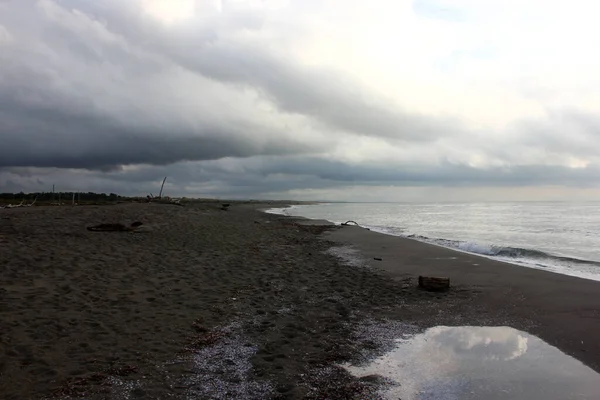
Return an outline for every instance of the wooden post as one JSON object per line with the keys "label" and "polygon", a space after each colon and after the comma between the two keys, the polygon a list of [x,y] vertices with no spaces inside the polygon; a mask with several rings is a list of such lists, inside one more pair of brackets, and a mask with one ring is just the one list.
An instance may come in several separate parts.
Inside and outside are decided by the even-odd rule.
{"label": "wooden post", "polygon": [[419,276],[418,281],[418,286],[426,290],[431,291],[445,291],[449,290],[450,286],[450,282],[449,278],[441,277],[431,277]]}

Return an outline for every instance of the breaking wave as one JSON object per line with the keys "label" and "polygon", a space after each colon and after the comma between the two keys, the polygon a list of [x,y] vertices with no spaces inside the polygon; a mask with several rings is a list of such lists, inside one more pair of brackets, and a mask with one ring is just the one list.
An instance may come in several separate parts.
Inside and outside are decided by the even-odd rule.
{"label": "breaking wave", "polygon": [[581,264],[600,266],[600,262],[569,257],[551,254],[539,250],[515,247],[482,244],[473,242],[436,238],[431,238],[424,236],[411,234],[402,236],[413,239],[437,245],[470,253],[506,259],[514,259],[518,261],[525,261],[530,260],[537,263],[544,261],[550,262]]}

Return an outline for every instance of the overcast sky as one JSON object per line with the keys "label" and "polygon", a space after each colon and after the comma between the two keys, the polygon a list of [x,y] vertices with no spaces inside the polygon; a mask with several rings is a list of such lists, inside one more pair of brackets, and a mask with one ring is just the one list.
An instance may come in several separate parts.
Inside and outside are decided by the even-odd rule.
{"label": "overcast sky", "polygon": [[600,46],[600,3],[586,0],[133,0],[0,0],[0,192],[62,190],[98,191],[134,195],[158,192],[163,176],[168,176],[165,193],[174,196],[392,201],[600,199]]}

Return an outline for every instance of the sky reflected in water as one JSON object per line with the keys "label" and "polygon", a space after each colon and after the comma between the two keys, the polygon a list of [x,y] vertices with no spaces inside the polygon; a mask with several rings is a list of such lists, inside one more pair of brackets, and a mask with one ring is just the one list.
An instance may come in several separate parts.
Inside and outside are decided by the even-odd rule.
{"label": "sky reflected in water", "polygon": [[408,400],[455,400],[481,399],[498,400],[502,399],[527,400],[533,399],[558,400],[579,399],[600,400],[600,375],[582,363],[532,335],[509,327],[452,327],[438,326],[430,329],[409,339],[399,339],[395,349],[365,366],[344,366],[353,374],[360,377],[375,374],[389,378],[399,384],[385,390],[383,394],[386,398]]}

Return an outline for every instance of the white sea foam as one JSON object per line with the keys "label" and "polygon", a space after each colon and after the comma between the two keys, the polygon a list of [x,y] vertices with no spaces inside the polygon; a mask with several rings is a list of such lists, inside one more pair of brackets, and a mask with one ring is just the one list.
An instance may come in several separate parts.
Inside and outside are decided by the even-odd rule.
{"label": "white sea foam", "polygon": [[297,207],[298,206],[292,205],[289,206],[276,208],[274,208],[268,209],[264,211],[265,213],[279,215],[292,216],[296,215],[294,212]]}

